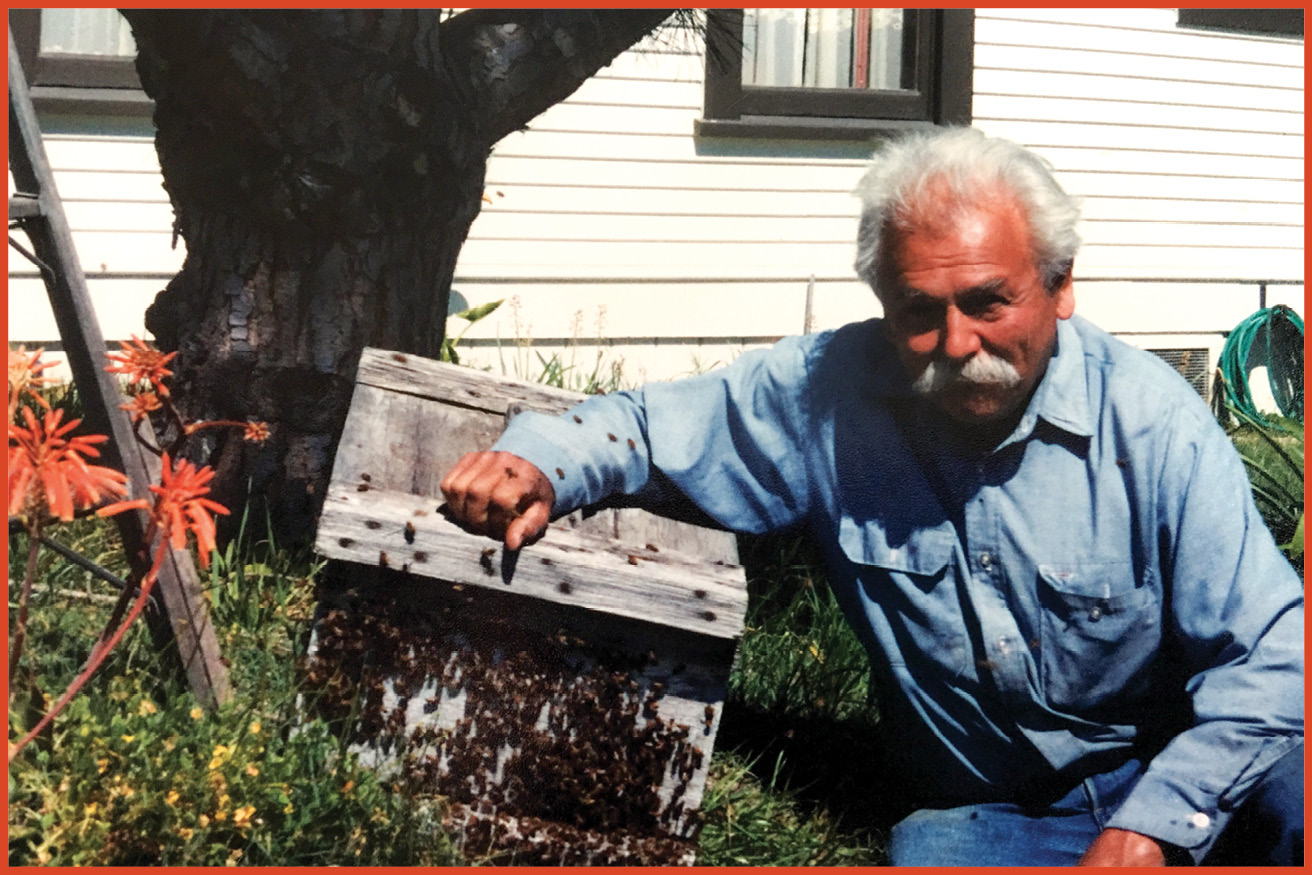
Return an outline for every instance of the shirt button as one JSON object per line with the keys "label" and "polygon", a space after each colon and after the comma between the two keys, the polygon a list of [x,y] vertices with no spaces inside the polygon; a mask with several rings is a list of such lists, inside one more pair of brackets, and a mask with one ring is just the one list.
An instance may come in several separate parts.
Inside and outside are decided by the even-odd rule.
{"label": "shirt button", "polygon": [[979,556],[979,563],[982,568],[987,569],[991,567],[992,563],[992,557],[990,553],[986,552],[982,552]]}
{"label": "shirt button", "polygon": [[1207,814],[1202,812],[1198,812],[1191,817],[1189,822],[1191,826],[1200,829],[1205,829],[1210,826],[1211,820]]}
{"label": "shirt button", "polygon": [[1104,615],[1104,608],[1100,605],[1094,605],[1090,610],[1088,614],[1089,620],[1096,622]]}

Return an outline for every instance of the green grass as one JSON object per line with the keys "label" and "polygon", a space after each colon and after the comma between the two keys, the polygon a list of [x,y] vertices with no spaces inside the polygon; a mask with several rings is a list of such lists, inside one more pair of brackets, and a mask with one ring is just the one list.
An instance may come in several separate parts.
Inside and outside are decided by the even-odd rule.
{"label": "green grass", "polygon": [[[233,699],[215,713],[205,713],[181,679],[163,670],[143,625],[138,623],[49,732],[24,750],[10,768],[9,859],[10,865],[447,865],[461,860],[433,821],[440,808],[435,800],[402,798],[342,751],[336,735],[322,722],[302,722],[297,709],[296,656],[305,652],[315,569],[308,559],[263,543],[232,544],[210,572],[208,591],[221,649],[232,671]],[[42,571],[35,589],[26,650],[9,712],[11,736],[31,725],[76,672],[110,608],[96,598],[114,595],[114,588],[44,551]],[[62,541],[124,574],[112,525],[88,519],[57,530]],[[11,611],[26,552],[23,535],[10,538]]]}

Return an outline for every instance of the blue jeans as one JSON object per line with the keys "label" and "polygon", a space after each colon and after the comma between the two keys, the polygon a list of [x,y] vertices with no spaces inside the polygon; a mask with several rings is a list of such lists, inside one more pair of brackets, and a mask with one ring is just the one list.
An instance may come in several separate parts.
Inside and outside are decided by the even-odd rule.
{"label": "blue jeans", "polygon": [[[1085,779],[1057,802],[1040,806],[994,803],[917,811],[893,826],[890,842],[890,860],[893,866],[1064,866],[1075,865],[1137,781],[1145,766],[1133,759],[1117,769]],[[1238,811],[1203,863],[1237,865],[1303,865],[1303,748],[1301,744],[1273,766]]]}

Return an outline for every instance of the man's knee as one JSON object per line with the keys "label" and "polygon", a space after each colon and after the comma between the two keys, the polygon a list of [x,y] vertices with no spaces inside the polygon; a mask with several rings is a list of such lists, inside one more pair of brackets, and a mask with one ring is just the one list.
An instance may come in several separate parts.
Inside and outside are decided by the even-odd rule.
{"label": "man's knee", "polygon": [[1204,862],[1208,865],[1260,865],[1299,866],[1303,864],[1304,786],[1304,749],[1301,743],[1276,763],[1237,812],[1216,846]]}

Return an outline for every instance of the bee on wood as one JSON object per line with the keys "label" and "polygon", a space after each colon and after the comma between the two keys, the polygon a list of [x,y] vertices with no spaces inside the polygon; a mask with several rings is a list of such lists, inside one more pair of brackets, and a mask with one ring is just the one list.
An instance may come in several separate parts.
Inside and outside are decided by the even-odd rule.
{"label": "bee on wood", "polygon": [[480,555],[479,561],[484,573],[490,576],[494,574],[495,570],[491,558],[496,552],[496,548],[487,548],[482,551]]}
{"label": "bee on wood", "polygon": [[372,479],[370,474],[366,473],[360,473],[360,479],[366,483],[371,482]]}
{"label": "bee on wood", "polygon": [[416,533],[416,529],[413,523],[407,520],[404,527],[404,537],[407,544],[414,544]]}
{"label": "bee on wood", "polygon": [[359,483],[356,488],[357,492],[364,492],[369,491],[371,487],[368,483]]}
{"label": "bee on wood", "polygon": [[381,528],[382,524],[375,520],[367,520],[364,524],[367,529],[373,530],[377,530]]}
{"label": "bee on wood", "polygon": [[344,548],[349,548],[355,543],[354,540],[348,537],[339,538],[339,545]]}
{"label": "bee on wood", "polygon": [[630,553],[627,558],[627,563],[636,567],[639,563],[639,557]]}
{"label": "bee on wood", "polygon": [[576,413],[573,417],[574,422],[578,424],[582,424],[582,420]]}
{"label": "bee on wood", "polygon": [[630,449],[636,451],[636,445],[635,441],[631,438],[627,439],[627,444]]}
{"label": "bee on wood", "polygon": [[389,565],[388,554],[384,551],[380,550],[379,557],[379,565],[383,567],[388,567]]}

